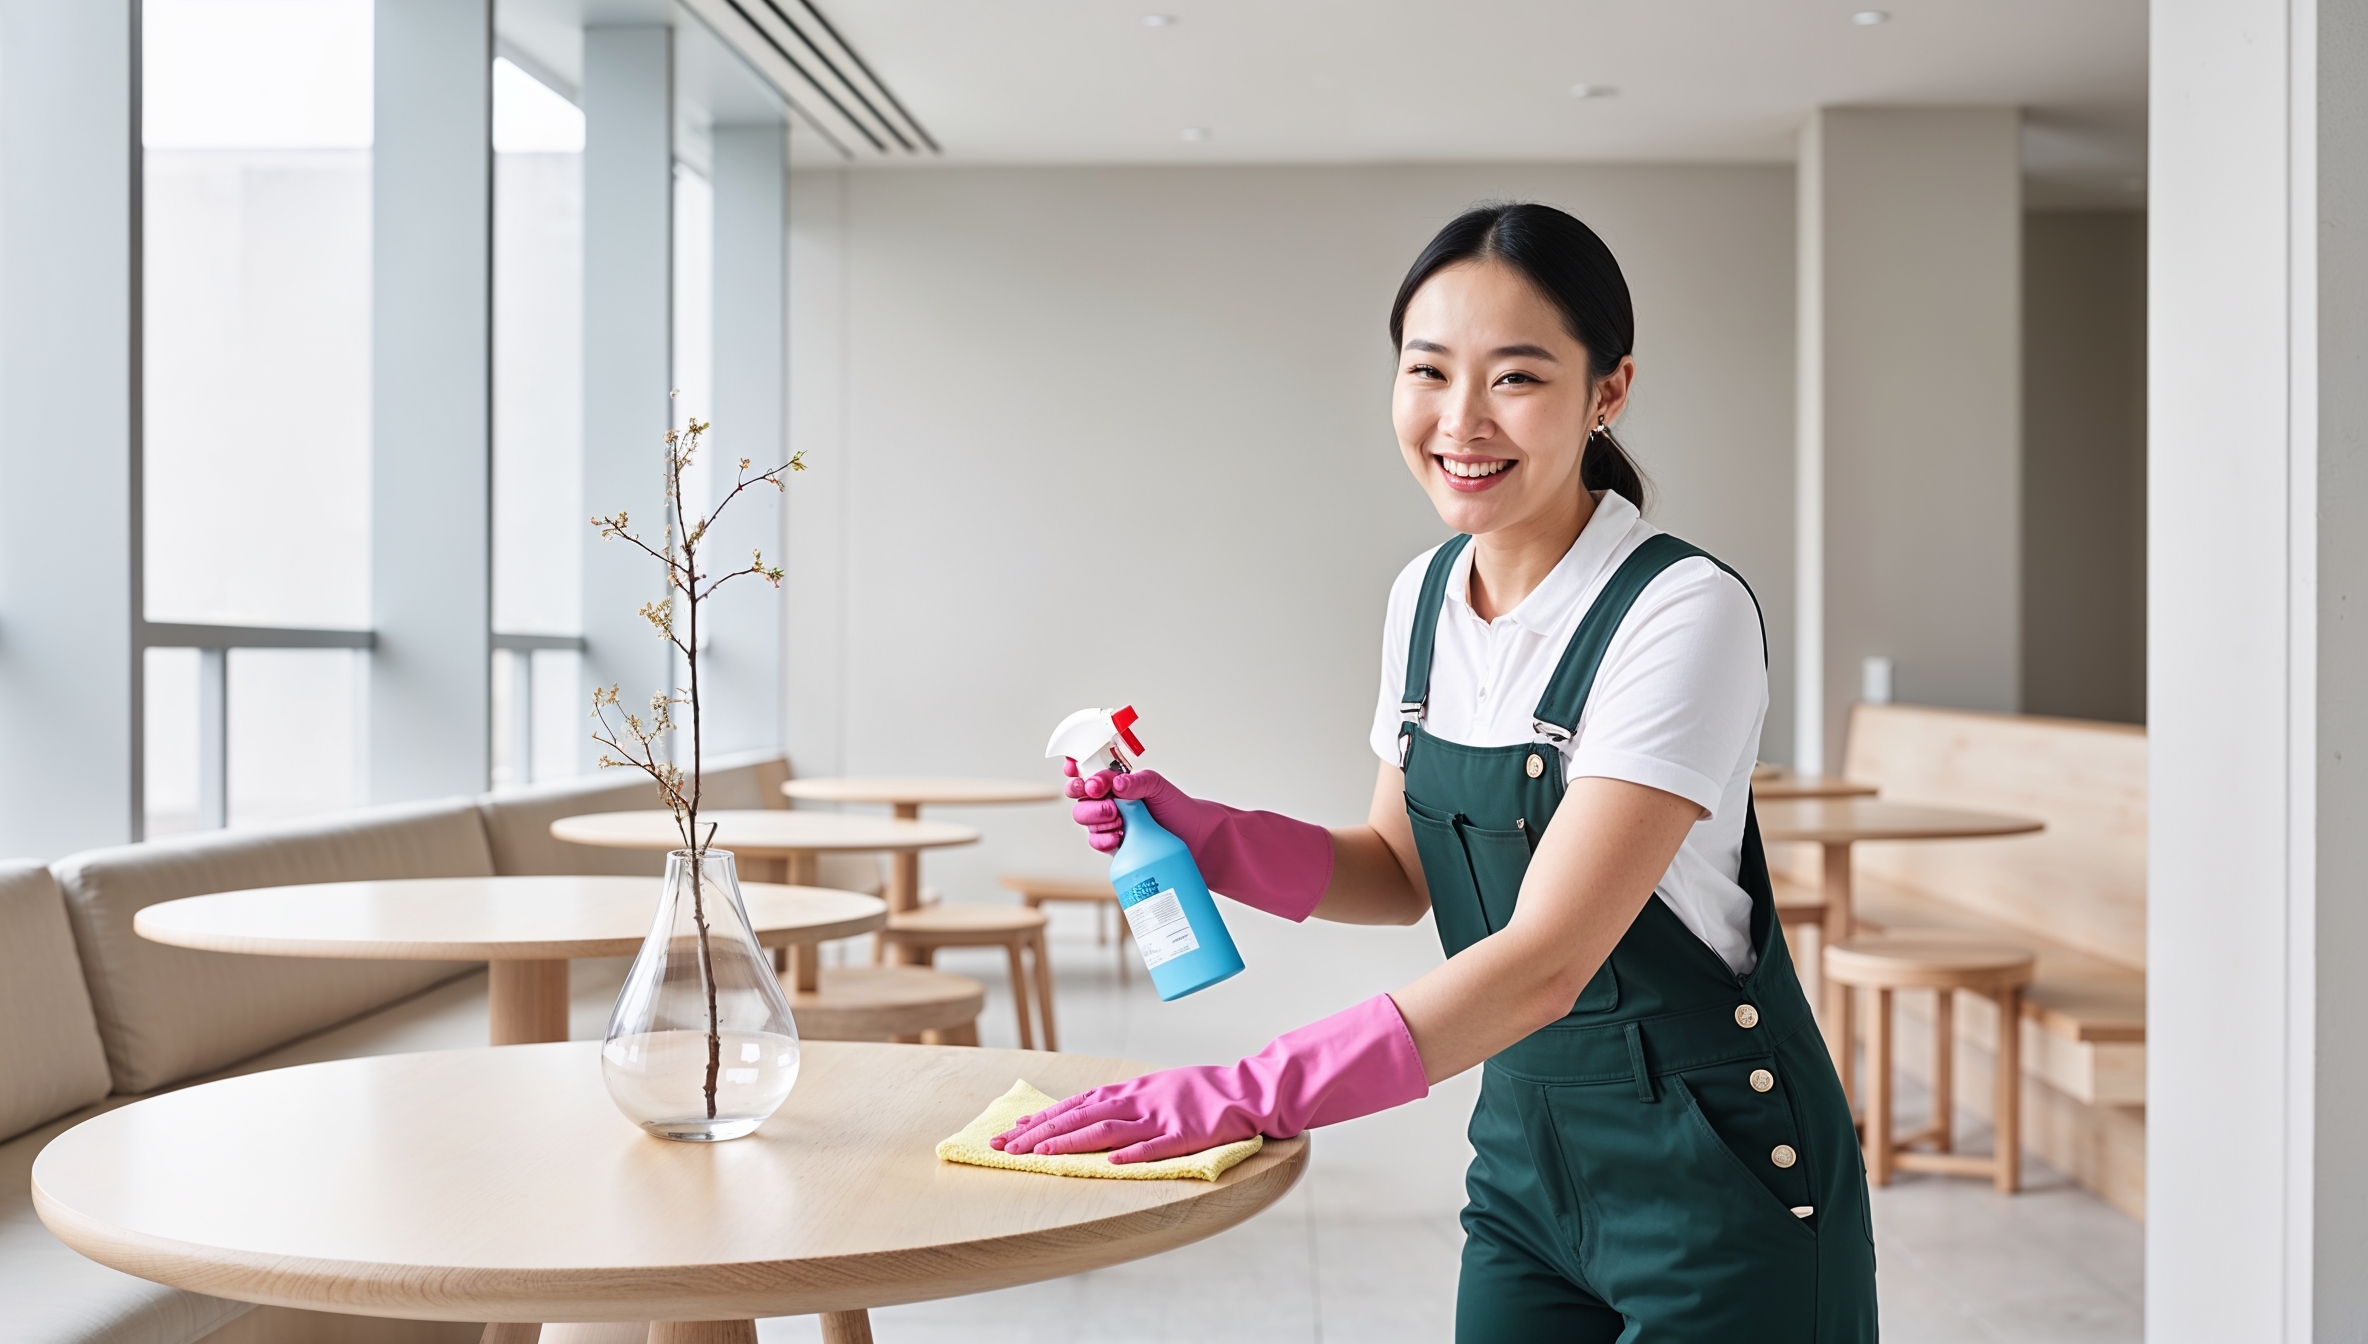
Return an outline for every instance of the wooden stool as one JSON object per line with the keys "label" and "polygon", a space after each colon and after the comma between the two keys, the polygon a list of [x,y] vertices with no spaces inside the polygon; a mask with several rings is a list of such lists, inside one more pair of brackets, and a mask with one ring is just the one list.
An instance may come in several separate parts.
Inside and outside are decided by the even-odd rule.
{"label": "wooden stool", "polygon": [[922,966],[931,966],[937,948],[953,946],[1003,946],[1007,952],[1021,1049],[1034,1049],[1027,973],[1023,963],[1023,952],[1031,952],[1045,1050],[1057,1050],[1051,975],[1045,931],[1048,919],[1040,910],[995,906],[942,904],[889,915],[888,927],[880,934],[882,942],[903,952],[904,959]]}
{"label": "wooden stool", "polygon": [[783,977],[785,989],[802,1039],[914,1042],[934,1036],[933,1044],[977,1045],[976,1018],[984,1006],[984,986],[975,980],[916,966],[817,967],[815,988],[799,990],[793,977]]}
{"label": "wooden stool", "polygon": [[[1121,909],[1115,892],[1106,879],[1052,876],[1006,875],[998,879],[1000,885],[1016,892],[1030,909],[1040,909],[1045,902],[1074,902],[1096,906],[1097,946],[1108,942],[1103,911]],[[1127,945],[1132,931],[1121,913],[1118,923],[1118,970],[1120,983],[1125,986],[1130,980],[1130,957]]]}
{"label": "wooden stool", "polygon": [[[2028,948],[1971,934],[1931,929],[1855,938],[1825,948],[1822,968],[1830,983],[1873,992],[1872,1010],[1865,1014],[1869,1036],[1864,1144],[1870,1181],[1877,1186],[1887,1185],[1894,1169],[1991,1177],[1998,1191],[2011,1193],[2019,1189],[2020,990],[2034,978],[2035,956]],[[1991,1157],[1953,1152],[1953,993],[1959,989],[1993,998],[1999,1012],[1993,1104],[1995,1143]],[[1893,1135],[1892,998],[1896,989],[1936,990],[1932,1099],[1935,1121],[1927,1130],[1908,1136]],[[1935,1152],[1906,1151],[1911,1145],[1932,1142]]]}

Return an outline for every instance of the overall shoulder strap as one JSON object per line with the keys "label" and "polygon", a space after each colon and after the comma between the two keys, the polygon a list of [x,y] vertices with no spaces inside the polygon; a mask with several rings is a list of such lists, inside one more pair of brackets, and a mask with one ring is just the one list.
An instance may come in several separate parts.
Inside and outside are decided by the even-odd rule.
{"label": "overall shoulder strap", "polygon": [[1411,631],[1400,710],[1402,723],[1401,736],[1425,715],[1437,622],[1449,577],[1459,556],[1472,540],[1469,535],[1459,534],[1436,549],[1426,573],[1417,599]]}
{"label": "overall shoulder strap", "polygon": [[[1616,570],[1573,633],[1533,715],[1533,727],[1541,740],[1561,748],[1573,737],[1603,656],[1614,634],[1645,587],[1668,567],[1693,556],[1708,559],[1749,588],[1748,583],[1730,567],[1680,539],[1664,533],[1647,538]],[[1762,616],[1763,658],[1768,654]]]}

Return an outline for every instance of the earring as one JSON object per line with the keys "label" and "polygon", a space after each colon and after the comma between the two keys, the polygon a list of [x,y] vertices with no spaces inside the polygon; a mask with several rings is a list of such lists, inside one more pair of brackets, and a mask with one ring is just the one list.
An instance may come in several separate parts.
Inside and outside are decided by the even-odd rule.
{"label": "earring", "polygon": [[1607,431],[1606,418],[1599,413],[1597,423],[1590,437],[1606,435]]}

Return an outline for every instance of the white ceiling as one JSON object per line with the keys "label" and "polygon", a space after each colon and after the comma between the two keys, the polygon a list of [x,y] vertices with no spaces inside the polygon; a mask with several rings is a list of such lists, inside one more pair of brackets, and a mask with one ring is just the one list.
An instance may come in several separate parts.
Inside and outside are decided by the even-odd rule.
{"label": "white ceiling", "polygon": [[[985,164],[1354,162],[1495,159],[1634,161],[1789,161],[1804,117],[1817,105],[2007,103],[2027,109],[2026,164],[2034,204],[2143,201],[2146,0],[1882,0],[1889,22],[1855,25],[1851,0],[819,0],[832,20],[945,149],[944,162]],[[1575,100],[1568,89],[1577,82],[1617,86],[1617,97]],[[1147,12],[1175,15],[1172,26],[1146,27]]]}

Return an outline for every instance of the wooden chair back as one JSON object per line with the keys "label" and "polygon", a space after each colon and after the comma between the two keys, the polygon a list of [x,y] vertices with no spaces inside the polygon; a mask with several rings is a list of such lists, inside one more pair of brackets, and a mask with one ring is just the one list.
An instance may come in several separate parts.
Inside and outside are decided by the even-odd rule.
{"label": "wooden chair back", "polygon": [[1888,801],[2010,813],[2042,819],[2047,830],[2030,836],[1967,841],[1859,845],[1855,859],[1860,874],[1889,881],[2134,970],[2145,970],[2146,735],[2142,727],[2101,722],[1973,712],[1917,706],[1861,704],[1853,710],[1844,771],[1849,778],[1877,785]]}

